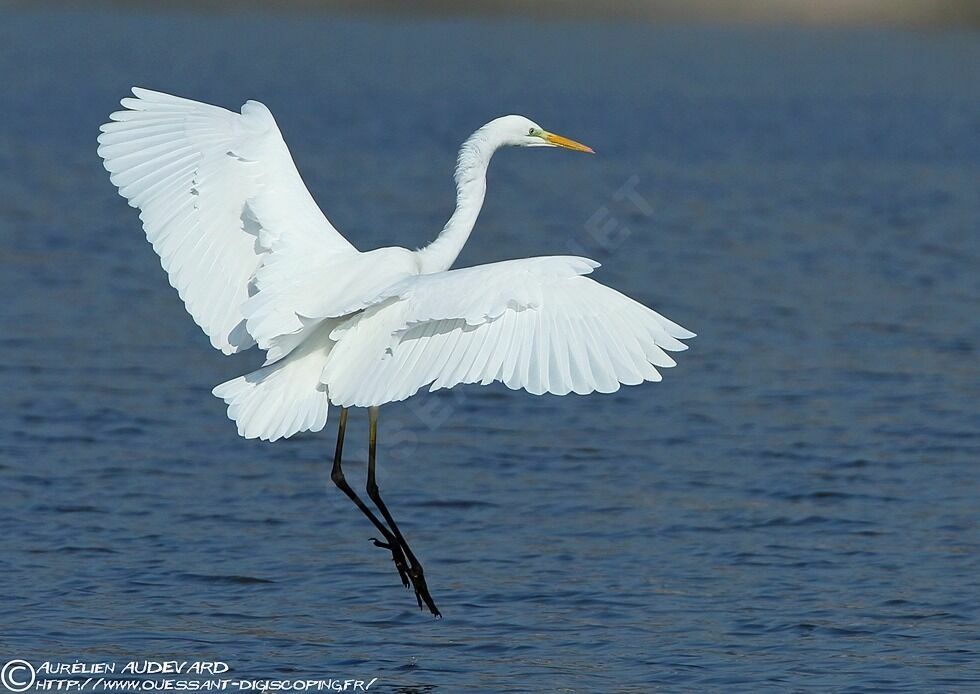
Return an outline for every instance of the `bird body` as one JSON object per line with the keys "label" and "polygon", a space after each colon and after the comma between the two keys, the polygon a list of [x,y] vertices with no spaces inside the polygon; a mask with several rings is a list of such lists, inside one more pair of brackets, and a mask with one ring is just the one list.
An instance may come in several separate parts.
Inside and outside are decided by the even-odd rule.
{"label": "bird body", "polygon": [[[460,384],[497,382],[535,394],[613,392],[622,385],[661,380],[658,369],[676,365],[667,352],[683,350],[692,333],[624,295],[587,277],[599,263],[573,255],[527,258],[450,270],[472,231],[485,199],[487,168],[494,152],[502,146],[555,147],[591,152],[588,147],[546,131],[522,115],[497,118],[474,132],[461,146],[455,172],[457,208],[433,243],[415,251],[395,246],[360,252],[324,216],[302,181],[271,112],[263,104],[249,100],[238,112],[136,87],[101,129],[98,151],[119,193],[138,209],[147,237],[191,316],[220,351],[228,355],[256,345],[267,354],[263,367],[213,388],[243,437],[274,440],[324,428],[331,406],[339,407],[338,439],[331,478],[385,538],[373,543],[390,551],[403,585],[413,587],[419,604],[440,615],[428,591],[421,566],[381,498],[375,475],[378,406],[410,397],[424,387],[435,390]],[[348,407],[368,407],[370,427],[367,492],[383,518],[379,518],[347,484],[341,466]]]}
{"label": "bird body", "polygon": [[621,385],[660,380],[657,368],[675,365],[666,352],[680,350],[693,334],[631,299],[586,277],[599,264],[578,257],[543,257],[509,261],[456,270],[450,269],[474,227],[485,197],[487,168],[494,151],[503,146],[556,146],[592,151],[582,145],[547,133],[523,116],[500,117],[477,130],[461,147],[455,172],[458,206],[434,242],[416,251],[395,246],[360,252],[325,218],[303,183],[269,109],[249,100],[238,112],[136,87],[101,131],[99,153],[121,194],[139,209],[145,232],[192,317],[220,350],[229,355],[257,344],[267,357],[263,368],[215,387],[214,394],[224,400],[241,436],[271,440],[324,428],[330,406],[372,406],[404,399],[426,386],[434,390],[459,384],[500,382],[536,394],[611,392]]}

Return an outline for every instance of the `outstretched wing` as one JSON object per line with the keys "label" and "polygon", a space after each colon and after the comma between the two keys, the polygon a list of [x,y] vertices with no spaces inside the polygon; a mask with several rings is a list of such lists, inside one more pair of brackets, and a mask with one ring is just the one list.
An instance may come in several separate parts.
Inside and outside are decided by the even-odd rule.
{"label": "outstretched wing", "polygon": [[302,181],[271,112],[260,102],[248,101],[238,114],[226,109],[136,87],[134,97],[121,100],[126,110],[115,112],[101,128],[98,151],[120,194],[138,209],[147,236],[191,316],[210,338],[213,346],[228,355],[256,344],[247,330],[242,305],[256,291],[250,284],[264,257],[287,231],[293,238],[290,245],[315,249],[318,256],[357,253],[356,249],[325,218]]}
{"label": "outstretched wing", "polygon": [[664,352],[687,349],[681,341],[695,335],[625,295],[585,277],[598,263],[579,257],[543,257],[503,262],[409,278],[397,283],[381,302],[337,327],[330,336],[337,341],[320,379],[327,385],[332,403],[343,406],[367,406],[405,399],[427,385],[433,390],[466,383],[501,381],[511,389],[524,389],[534,394],[613,392],[622,385],[662,379],[656,367],[670,367],[676,363]]}

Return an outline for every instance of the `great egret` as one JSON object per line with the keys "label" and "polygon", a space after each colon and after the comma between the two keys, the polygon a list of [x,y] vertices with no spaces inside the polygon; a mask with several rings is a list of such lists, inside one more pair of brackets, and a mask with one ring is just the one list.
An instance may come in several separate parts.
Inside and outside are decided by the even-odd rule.
{"label": "great egret", "polygon": [[[98,152],[119,191],[139,211],[145,233],[191,316],[223,353],[232,354],[256,345],[267,354],[263,368],[214,387],[213,394],[224,400],[241,436],[272,441],[325,427],[330,404],[340,407],[338,436],[331,477],[385,538],[374,543],[390,551],[404,587],[412,586],[419,605],[439,616],[419,563],[382,500],[376,481],[376,448],[379,405],[405,399],[427,385],[431,391],[460,384],[497,382],[535,394],[614,392],[621,386],[662,379],[656,368],[676,365],[666,351],[680,351],[694,334],[622,294],[586,277],[599,264],[586,258],[566,256],[528,258],[450,270],[472,229],[485,199],[487,167],[494,152],[502,146],[557,147],[592,153],[589,147],[547,131],[523,116],[509,115],[491,121],[472,134],[460,148],[455,172],[456,209],[436,239],[417,251],[394,246],[359,252],[324,216],[303,183],[270,111],[261,102],[246,101],[240,113],[143,88],[135,88],[100,131]],[[384,519],[379,519],[349,486],[340,467],[348,407],[368,407],[370,429],[367,492]]]}

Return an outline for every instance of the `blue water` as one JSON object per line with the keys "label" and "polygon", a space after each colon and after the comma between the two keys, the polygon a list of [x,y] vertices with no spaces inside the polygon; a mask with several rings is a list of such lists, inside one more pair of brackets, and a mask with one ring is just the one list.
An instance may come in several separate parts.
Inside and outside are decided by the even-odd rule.
{"label": "blue water", "polygon": [[[978,523],[980,284],[980,34],[948,32],[697,28],[472,21],[374,21],[298,15],[63,12],[0,11],[0,319],[0,595],[0,660],[116,662],[144,659],[222,660],[239,676],[283,678],[378,677],[373,691],[977,691],[980,687],[980,529]],[[419,612],[363,518],[328,481],[334,429],[270,445],[240,440],[209,388],[258,364],[259,354],[222,358],[185,314],[130,210],[110,185],[94,150],[97,128],[132,83],[232,106],[257,97],[272,107],[307,181],[331,219],[361,248],[427,242],[452,210],[451,171],[457,143],[489,118],[515,111],[596,148],[597,157],[542,150],[502,152],[493,162],[487,206],[460,264],[545,253],[584,253],[604,263],[595,276],[700,333],[662,382],[586,398],[534,397],[497,387],[472,387],[381,408],[380,476],[387,500],[420,558],[444,620]],[[348,440],[348,476],[362,486],[366,425],[355,411]],[[616,192],[633,184],[643,204]]]}

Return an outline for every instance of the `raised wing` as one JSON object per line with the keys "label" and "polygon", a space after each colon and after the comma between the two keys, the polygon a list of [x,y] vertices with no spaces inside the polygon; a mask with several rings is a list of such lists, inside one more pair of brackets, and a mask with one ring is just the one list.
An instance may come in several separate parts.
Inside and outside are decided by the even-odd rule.
{"label": "raised wing", "polygon": [[426,385],[435,390],[465,383],[503,382],[508,388],[557,394],[618,391],[619,385],[661,380],[657,367],[670,367],[676,364],[665,352],[687,349],[681,341],[695,335],[622,294],[583,276],[599,265],[593,261],[574,257],[544,257],[504,262],[407,278],[390,289],[387,298],[336,328],[330,336],[336,341],[321,377],[334,404],[344,406],[367,406],[405,399]]}
{"label": "raised wing", "polygon": [[263,259],[284,234],[292,236],[290,247],[315,249],[318,257],[357,254],[356,250],[325,218],[302,181],[271,112],[260,102],[248,101],[238,114],[218,107],[135,87],[134,97],[121,100],[126,110],[115,112],[101,128],[98,151],[113,182],[132,207],[138,207],[145,232],[187,309],[217,349],[228,355],[256,344],[247,330],[242,305],[257,290],[250,284]]}

